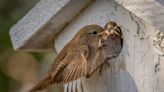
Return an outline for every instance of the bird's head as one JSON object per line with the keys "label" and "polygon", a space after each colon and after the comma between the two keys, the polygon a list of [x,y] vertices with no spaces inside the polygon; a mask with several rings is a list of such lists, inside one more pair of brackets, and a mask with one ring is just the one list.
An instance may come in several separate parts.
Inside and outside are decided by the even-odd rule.
{"label": "bird's head", "polygon": [[86,26],[81,29],[80,30],[73,39],[74,41],[79,43],[80,44],[87,44],[89,46],[96,47],[98,44],[98,42],[101,36],[100,33],[104,31],[104,30],[101,26],[95,25],[88,25]]}

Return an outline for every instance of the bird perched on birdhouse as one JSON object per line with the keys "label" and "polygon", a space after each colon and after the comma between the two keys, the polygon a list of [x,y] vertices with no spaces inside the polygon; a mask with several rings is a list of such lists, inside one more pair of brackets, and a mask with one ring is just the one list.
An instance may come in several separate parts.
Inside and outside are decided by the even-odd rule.
{"label": "bird perched on birdhouse", "polygon": [[[93,74],[96,70],[100,69],[101,66],[104,65],[104,61],[109,58],[116,56],[120,53],[121,46],[121,39],[120,38],[122,34],[121,31],[117,25],[112,25],[113,22],[106,25],[105,29],[97,25],[89,25],[82,28],[74,37],[63,49],[58,55],[49,70],[49,71],[48,75],[35,86],[29,91],[32,92],[36,92],[40,90],[44,89],[52,85],[53,84],[64,84],[78,79],[82,77],[84,77],[88,78],[93,75]],[[94,68],[93,69],[92,64],[95,62],[101,62],[101,64],[100,64]],[[120,45],[120,46],[116,46],[119,45]],[[104,53],[99,53],[102,52]]]}

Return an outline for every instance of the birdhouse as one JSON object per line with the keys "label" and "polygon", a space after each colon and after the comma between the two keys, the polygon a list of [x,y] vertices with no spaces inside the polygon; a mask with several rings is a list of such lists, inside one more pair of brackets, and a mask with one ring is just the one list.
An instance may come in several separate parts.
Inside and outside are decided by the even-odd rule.
{"label": "birdhouse", "polygon": [[92,24],[96,24],[104,27],[108,21],[114,21],[121,27],[123,34],[123,38],[124,42],[122,51],[119,56],[116,60],[112,61],[111,67],[105,68],[101,77],[97,72],[90,79],[82,78],[78,80],[64,85],[64,91],[67,92],[164,92],[164,56],[163,58],[164,52],[164,1],[160,0],[41,0],[30,11],[11,28],[10,33],[11,40],[15,50],[34,51],[32,52],[56,50],[59,53],[62,49],[74,36],[82,27]]}

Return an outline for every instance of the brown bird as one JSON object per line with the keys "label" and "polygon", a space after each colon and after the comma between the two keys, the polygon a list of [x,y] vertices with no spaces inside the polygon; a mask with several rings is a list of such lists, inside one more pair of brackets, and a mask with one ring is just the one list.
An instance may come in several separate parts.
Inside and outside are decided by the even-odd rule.
{"label": "brown bird", "polygon": [[[64,84],[78,79],[81,77],[89,77],[99,68],[92,69],[91,63],[94,61],[97,55],[98,50],[99,46],[100,48],[99,43],[101,35],[105,35],[105,32],[104,34],[100,33],[104,31],[104,29],[103,28],[97,25],[88,25],[81,29],[74,37],[63,49],[57,56],[49,70],[49,71],[46,77],[42,80],[35,86],[29,91],[32,92],[36,92],[47,88],[53,84]],[[98,67],[100,67],[99,65]]]}
{"label": "brown bird", "polygon": [[[102,55],[106,57],[106,58],[104,62],[104,64],[108,64],[109,67],[109,65],[108,61],[111,59],[118,57],[121,51],[123,46],[123,42],[122,31],[121,29],[115,22],[111,21],[112,22],[108,22],[105,26],[105,31],[104,31],[100,34],[104,34],[102,36],[101,42],[99,42],[101,45],[100,50],[101,48],[100,52],[101,50],[101,54],[104,54]],[[104,65],[102,65],[99,72],[101,73],[99,74],[101,74],[103,66]]]}

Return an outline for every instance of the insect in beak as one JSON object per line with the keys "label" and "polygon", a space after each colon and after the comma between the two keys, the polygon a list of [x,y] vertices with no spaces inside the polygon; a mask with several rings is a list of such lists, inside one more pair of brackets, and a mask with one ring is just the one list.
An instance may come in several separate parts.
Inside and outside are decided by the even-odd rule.
{"label": "insect in beak", "polygon": [[115,26],[112,30],[111,28],[111,33],[114,34],[115,34],[121,37],[122,39],[122,34],[117,31],[121,28],[117,27],[119,26]]}
{"label": "insect in beak", "polygon": [[109,35],[113,34],[108,30],[105,30],[97,35],[101,36],[100,37],[98,45],[100,47],[102,46],[102,42],[101,44],[102,40],[107,40]]}
{"label": "insect in beak", "polygon": [[118,32],[116,31],[118,30],[113,29],[109,29],[111,30],[107,29],[103,31],[104,32],[99,33],[99,37],[100,35],[104,40],[108,40],[106,39],[111,35],[116,34],[116,35],[121,37],[122,39],[122,35]]}
{"label": "insect in beak", "polygon": [[108,36],[114,33],[108,30],[105,30],[97,35],[101,36],[102,39],[107,40]]}
{"label": "insect in beak", "polygon": [[115,34],[120,37],[122,38],[122,35],[116,30],[118,26],[116,26],[112,29],[106,29],[102,32],[98,34],[100,36],[99,43],[99,47],[103,46],[102,45],[101,41],[103,40],[101,39],[106,40],[107,40],[109,36]]}

